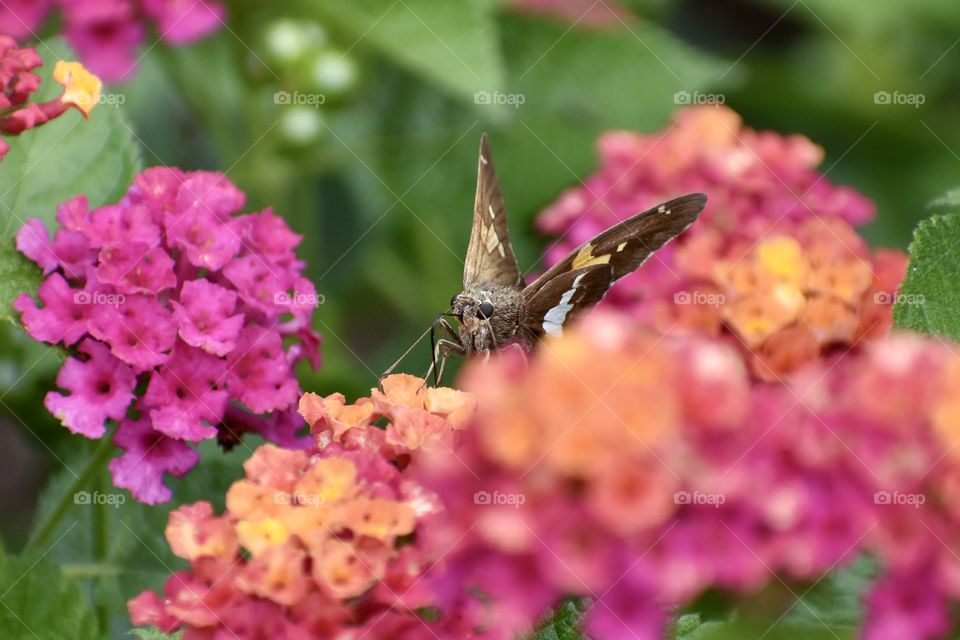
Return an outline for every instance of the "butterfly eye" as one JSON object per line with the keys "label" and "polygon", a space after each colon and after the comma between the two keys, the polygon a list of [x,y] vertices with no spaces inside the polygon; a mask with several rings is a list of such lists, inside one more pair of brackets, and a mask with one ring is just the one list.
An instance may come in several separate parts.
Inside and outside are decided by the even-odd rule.
{"label": "butterfly eye", "polygon": [[489,302],[481,302],[478,308],[480,314],[483,318],[488,319],[493,315],[494,311],[494,306]]}

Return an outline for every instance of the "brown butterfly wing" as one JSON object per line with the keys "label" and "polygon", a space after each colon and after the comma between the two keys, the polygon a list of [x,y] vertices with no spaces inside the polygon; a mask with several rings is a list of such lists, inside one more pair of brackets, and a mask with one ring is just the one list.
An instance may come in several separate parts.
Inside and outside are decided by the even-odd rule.
{"label": "brown butterfly wing", "polygon": [[473,224],[464,269],[464,288],[476,283],[489,283],[519,287],[522,280],[519,267],[510,242],[506,215],[501,188],[490,151],[487,135],[483,134],[480,147],[477,186]]}
{"label": "brown butterfly wing", "polygon": [[563,325],[578,314],[599,302],[615,281],[639,268],[654,252],[687,229],[695,220],[706,204],[706,195],[695,193],[674,199],[632,217],[612,227],[579,247],[523,290],[526,329],[535,335],[546,333],[559,333]]}

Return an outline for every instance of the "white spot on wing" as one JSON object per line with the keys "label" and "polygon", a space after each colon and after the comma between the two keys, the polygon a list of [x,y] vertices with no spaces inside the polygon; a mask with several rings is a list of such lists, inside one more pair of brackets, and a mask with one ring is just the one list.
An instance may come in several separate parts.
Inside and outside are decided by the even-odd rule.
{"label": "white spot on wing", "polygon": [[481,238],[485,247],[490,254],[500,245],[500,241],[493,225],[490,226],[482,225],[481,234]]}
{"label": "white spot on wing", "polygon": [[627,245],[627,241],[623,241],[625,242],[620,243],[617,248],[617,252],[621,252],[625,247]]}
{"label": "white spot on wing", "polygon": [[664,205],[660,205],[658,208],[658,213],[664,213],[666,212],[666,208]]}
{"label": "white spot on wing", "polygon": [[569,312],[573,309],[574,305],[569,302],[573,296],[586,272],[576,277],[570,289],[562,295],[559,303],[548,311],[544,316],[543,325],[544,331],[549,335],[557,337],[561,336],[563,325]]}
{"label": "white spot on wing", "polygon": [[495,218],[496,214],[492,206],[493,205],[488,205],[488,212],[492,220],[493,219]]}

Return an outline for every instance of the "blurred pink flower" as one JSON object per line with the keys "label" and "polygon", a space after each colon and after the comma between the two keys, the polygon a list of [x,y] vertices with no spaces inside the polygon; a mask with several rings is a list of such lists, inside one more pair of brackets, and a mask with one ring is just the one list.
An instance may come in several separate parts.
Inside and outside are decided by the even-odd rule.
{"label": "blurred pink flower", "polygon": [[210,34],[224,23],[226,12],[224,6],[215,0],[9,0],[0,5],[0,31],[18,40],[34,39],[43,22],[56,10],[62,15],[64,36],[83,60],[99,75],[111,82],[128,80],[139,60],[137,50],[144,42],[148,28],[154,27],[162,41],[174,45],[185,44]]}
{"label": "blurred pink flower", "polygon": [[591,638],[662,638],[670,611],[693,601],[706,590],[717,589],[741,596],[784,583],[812,581],[865,553],[877,558],[881,577],[867,597],[866,639],[938,638],[949,628],[948,607],[960,601],[960,507],[960,457],[954,448],[960,438],[960,365],[948,344],[906,335],[878,338],[858,349],[806,364],[777,384],[756,383],[733,348],[702,338],[656,335],[639,329],[625,316],[600,310],[562,338],[545,341],[529,361],[516,352],[499,352],[488,363],[470,363],[462,381],[477,398],[476,417],[455,454],[437,449],[414,475],[438,494],[445,511],[425,520],[417,542],[451,551],[443,560],[446,584],[481,592],[489,606],[479,620],[493,637],[511,637],[531,630],[545,608],[575,595],[592,601],[583,623]]}
{"label": "blurred pink flower", "polygon": [[[287,288],[269,292],[270,305],[252,306],[224,273],[234,261],[257,264],[284,286],[304,280],[294,250],[300,238],[272,213],[254,236],[246,233],[262,214],[237,216],[245,196],[220,174],[154,167],[142,173],[119,203],[90,210],[82,195],[59,206],[54,242],[41,220],[28,220],[17,235],[17,248],[44,269],[46,278],[37,291],[42,307],[26,293],[14,301],[28,334],[38,340],[70,347],[80,342],[79,353],[68,358],[57,383],[71,394],[49,393],[46,406],[70,429],[92,438],[103,437],[108,419],[120,423],[115,439],[127,452],[113,463],[114,482],[147,503],[168,500],[171,492],[162,484],[163,473],[184,474],[197,460],[189,444],[217,436],[226,447],[251,430],[293,447],[305,443],[295,433],[305,425],[294,415],[300,390],[292,370],[301,358],[319,365],[320,338],[309,325],[314,306],[284,304]],[[195,215],[204,215],[211,238],[233,237],[234,248],[222,263],[203,260],[207,245],[190,245],[194,251],[183,251],[172,232]],[[145,391],[135,397],[136,376],[144,373]]]}

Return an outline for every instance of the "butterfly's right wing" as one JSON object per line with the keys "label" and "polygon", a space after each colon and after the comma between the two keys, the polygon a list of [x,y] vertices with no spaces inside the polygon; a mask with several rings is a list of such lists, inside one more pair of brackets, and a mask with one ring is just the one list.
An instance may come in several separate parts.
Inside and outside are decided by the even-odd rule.
{"label": "butterfly's right wing", "polygon": [[525,312],[525,329],[534,335],[559,334],[563,326],[578,314],[599,302],[615,281],[637,269],[658,249],[687,229],[695,220],[705,206],[706,198],[705,194],[695,193],[674,199],[632,217],[614,226],[579,247],[543,274],[523,291],[523,305]]}

